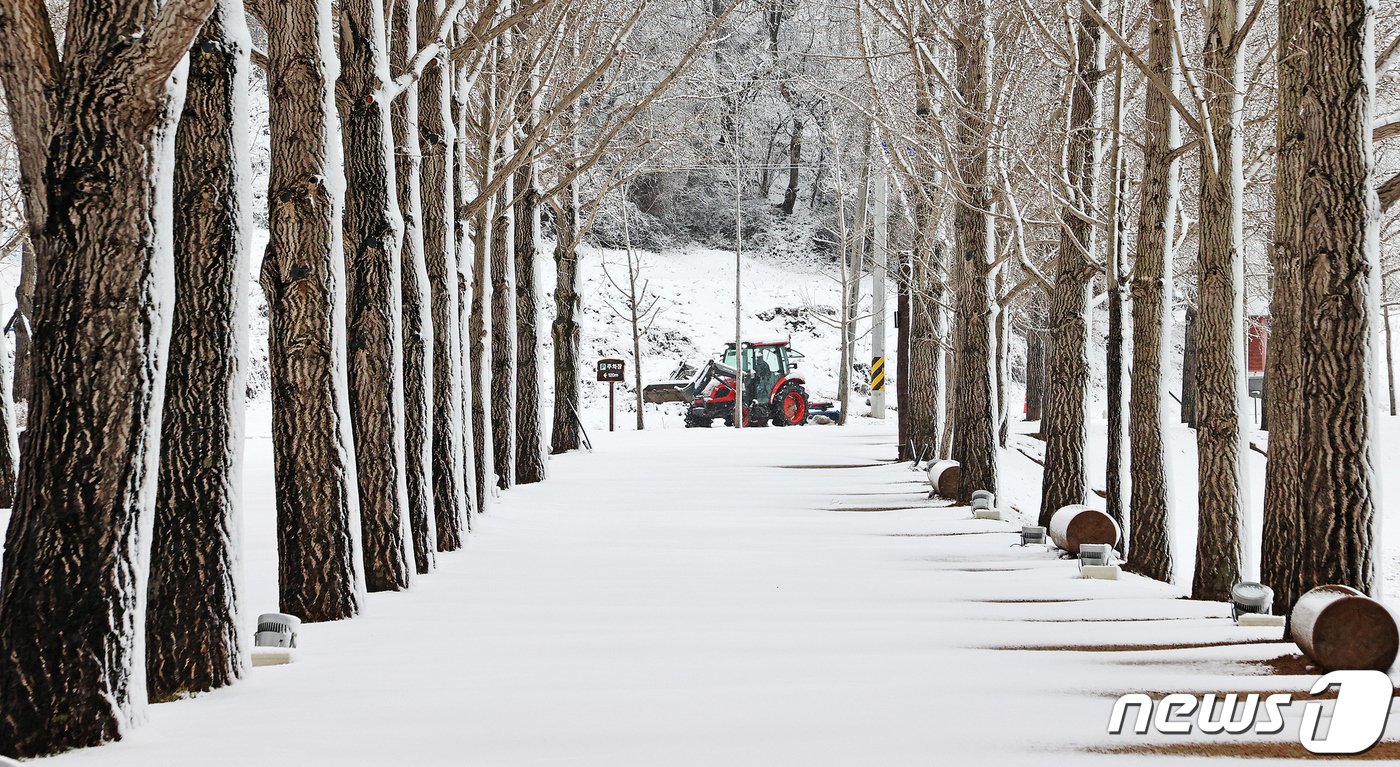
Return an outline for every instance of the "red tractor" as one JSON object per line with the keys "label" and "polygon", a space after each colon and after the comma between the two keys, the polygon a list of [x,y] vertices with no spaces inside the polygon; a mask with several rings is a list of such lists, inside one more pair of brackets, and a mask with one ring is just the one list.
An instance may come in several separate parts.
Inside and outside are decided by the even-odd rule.
{"label": "red tractor", "polygon": [[737,386],[736,351],[733,342],[727,345],[722,361],[710,360],[694,380],[681,389],[684,400],[689,403],[685,419],[687,428],[709,428],[716,419],[733,427],[736,390],[742,391],[744,423],[745,427],[805,425],[811,408],[804,379],[794,374],[797,360],[804,356],[790,348],[790,341],[768,342],[744,342],[743,347],[743,386]]}

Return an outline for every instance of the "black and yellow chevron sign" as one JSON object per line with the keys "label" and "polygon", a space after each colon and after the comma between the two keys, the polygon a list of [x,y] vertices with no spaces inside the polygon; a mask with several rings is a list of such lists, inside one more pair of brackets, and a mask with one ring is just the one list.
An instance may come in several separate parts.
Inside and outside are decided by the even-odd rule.
{"label": "black and yellow chevron sign", "polygon": [[871,390],[881,392],[885,390],[885,370],[886,358],[882,357],[878,357],[873,360],[871,371]]}

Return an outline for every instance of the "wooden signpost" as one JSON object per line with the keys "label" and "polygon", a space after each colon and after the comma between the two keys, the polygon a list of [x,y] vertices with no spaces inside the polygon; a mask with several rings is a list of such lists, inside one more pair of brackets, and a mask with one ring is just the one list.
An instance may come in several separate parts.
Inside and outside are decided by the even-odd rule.
{"label": "wooden signpost", "polygon": [[625,380],[625,361],[618,359],[601,359],[597,365],[597,381],[609,383],[609,432],[615,431],[615,394],[616,384]]}

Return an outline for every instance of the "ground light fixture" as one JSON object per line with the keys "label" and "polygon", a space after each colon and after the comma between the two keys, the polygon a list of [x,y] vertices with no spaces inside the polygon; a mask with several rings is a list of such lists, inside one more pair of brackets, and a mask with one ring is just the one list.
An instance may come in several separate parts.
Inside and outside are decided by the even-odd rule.
{"label": "ground light fixture", "polygon": [[297,643],[297,633],[300,626],[300,620],[294,616],[278,613],[267,613],[259,616],[251,658],[253,667],[278,666],[292,663],[295,659]]}
{"label": "ground light fixture", "polygon": [[1232,617],[1238,623],[1243,615],[1256,615],[1271,616],[1273,611],[1274,593],[1271,588],[1263,584],[1255,582],[1241,582],[1233,587],[1231,591]]}
{"label": "ground light fixture", "polygon": [[1048,532],[1046,527],[1040,526],[1024,526],[1021,531],[1021,546],[1040,545],[1048,545]]}
{"label": "ground light fixture", "polygon": [[1112,565],[1113,553],[1113,547],[1108,544],[1082,544],[1080,548],[1078,561],[1081,570],[1087,567],[1106,567]]}

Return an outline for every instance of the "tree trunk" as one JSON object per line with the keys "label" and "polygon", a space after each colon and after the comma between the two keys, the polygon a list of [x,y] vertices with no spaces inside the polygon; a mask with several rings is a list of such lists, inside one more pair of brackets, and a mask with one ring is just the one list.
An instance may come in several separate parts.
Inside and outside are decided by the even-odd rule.
{"label": "tree trunk", "polygon": [[148,591],[146,670],[149,698],[156,701],[226,687],[241,678],[247,666],[240,615],[238,587],[248,323],[246,299],[251,227],[250,165],[247,104],[251,43],[241,0],[220,0],[191,49],[186,100],[177,133],[174,178],[174,234],[175,302],[167,373]]}
{"label": "tree trunk", "polygon": [[553,347],[554,402],[550,452],[556,455],[578,450],[581,446],[582,436],[576,412],[580,402],[580,327],[577,319],[581,304],[579,291],[578,216],[578,189],[572,183],[563,193],[556,225],[557,232],[554,256],[556,267],[555,305],[556,315],[551,328]]}
{"label": "tree trunk", "polygon": [[[433,334],[432,389],[432,478],[438,551],[449,552],[461,548],[470,506],[463,487],[464,466],[462,422],[463,377],[459,311],[459,278],[453,223],[456,219],[453,166],[455,134],[451,113],[451,59],[445,53],[427,67],[419,83],[419,139],[422,153],[421,186],[424,252],[430,286]],[[418,8],[418,37],[423,40],[434,33],[445,10],[446,0],[420,0]]]}
{"label": "tree trunk", "polygon": [[[484,496],[477,482],[479,462],[475,452],[477,441],[473,416],[473,404],[477,386],[472,375],[469,323],[473,292],[482,288],[477,283],[475,249],[485,242],[487,236],[474,227],[478,219],[463,214],[459,208],[449,211],[455,224],[453,230],[457,280],[456,330],[458,341],[458,365],[460,385],[460,400],[458,414],[462,448],[461,492],[464,499],[463,514],[466,531],[472,530],[472,517],[484,509]],[[455,184],[455,205],[465,204],[475,197],[480,174],[473,166],[471,132],[470,85],[474,63],[468,59],[454,65],[450,114],[456,137],[452,159],[451,176]],[[465,14],[459,13],[454,20],[454,45],[469,39],[470,23]]]}
{"label": "tree trunk", "polygon": [[[1130,507],[1133,516],[1132,551],[1125,568],[1146,577],[1170,583],[1174,577],[1172,542],[1172,496],[1168,455],[1163,429],[1168,420],[1166,394],[1163,388],[1163,364],[1171,337],[1175,232],[1179,187],[1179,165],[1172,153],[1179,141],[1178,117],[1167,95],[1154,88],[1147,88],[1136,254],[1131,277],[1133,357],[1129,398],[1129,445],[1131,473]],[[1172,41],[1177,15],[1176,0],[1152,0],[1148,37],[1148,63],[1174,93],[1180,81]]]}
{"label": "tree trunk", "polygon": [[899,273],[896,316],[896,386],[898,437],[898,458],[902,461],[911,461],[916,459],[915,451],[911,450],[909,425],[910,329],[911,306],[910,287],[911,282],[909,257],[908,253],[899,255],[901,263]]}
{"label": "tree trunk", "polygon": [[18,401],[28,402],[32,388],[32,377],[30,355],[34,292],[36,288],[35,280],[37,269],[37,249],[31,241],[26,240],[22,249],[20,282],[16,290],[16,310],[13,321],[15,337],[13,387],[13,398]]}
{"label": "tree trunk", "polygon": [[962,184],[954,215],[956,259],[953,269],[955,292],[955,380],[951,390],[954,427],[951,458],[961,463],[959,503],[969,504],[975,490],[998,492],[998,420],[996,412],[996,332],[997,306],[994,294],[992,265],[995,260],[995,231],[992,216],[993,198],[990,183],[991,126],[987,123],[990,106],[989,75],[991,35],[987,20],[988,7],[983,0],[964,0],[960,39],[955,45],[961,101],[968,106],[958,123],[957,133],[961,162],[956,172]]}
{"label": "tree trunk", "polygon": [[1199,338],[1198,312],[1194,304],[1186,308],[1185,319],[1185,333],[1183,355],[1181,405],[1181,421],[1192,429],[1197,427],[1197,377]]}
{"label": "tree trunk", "polygon": [[1276,137],[1278,147],[1274,180],[1275,202],[1274,243],[1269,255],[1273,273],[1266,375],[1266,395],[1263,405],[1269,438],[1262,525],[1261,580],[1275,590],[1276,604],[1289,611],[1309,589],[1322,584],[1305,582],[1304,556],[1307,527],[1304,515],[1300,436],[1303,389],[1301,265],[1302,187],[1307,170],[1304,160],[1307,49],[1305,37],[1305,3],[1283,3],[1278,9],[1278,103]]}
{"label": "tree trunk", "polygon": [[1396,372],[1394,353],[1392,323],[1392,308],[1388,305],[1384,311],[1384,339],[1386,355],[1389,402],[1389,410],[1391,417],[1400,416],[1400,409],[1397,409]]}
{"label": "tree trunk", "polygon": [[[50,113],[63,116],[40,148],[20,140],[23,166],[48,168],[39,184],[48,192],[45,226],[30,232],[40,238],[32,358],[35,385],[18,492],[7,534],[0,597],[0,753],[21,758],[92,746],[118,738],[139,715],[145,699],[146,590],[173,291],[172,232],[166,224],[172,206],[174,125],[183,93],[170,79],[212,6],[213,0],[84,4],[68,20],[62,79],[51,81],[41,67],[58,59],[41,4],[5,3],[0,31],[0,63],[17,133],[32,129]],[[147,29],[148,36],[133,45],[132,29]],[[150,28],[157,14],[165,23]]]}
{"label": "tree trunk", "polygon": [[1245,396],[1243,303],[1242,204],[1243,182],[1240,77],[1236,38],[1241,0],[1210,0],[1207,5],[1203,76],[1208,110],[1212,118],[1213,134],[1202,139],[1210,144],[1203,156],[1201,175],[1198,264],[1198,307],[1197,434],[1199,479],[1199,528],[1193,596],[1198,599],[1228,600],[1231,588],[1240,580],[1243,569],[1244,460],[1245,450],[1241,403]]}
{"label": "tree trunk", "polygon": [[804,131],[805,125],[801,119],[794,119],[788,154],[789,165],[788,170],[788,181],[781,210],[785,216],[793,215],[800,192],[800,176]]}
{"label": "tree trunk", "polygon": [[1046,367],[1045,341],[1043,331],[1038,328],[1032,328],[1025,333],[1027,353],[1025,420],[1030,423],[1042,420]]}
{"label": "tree trunk", "polygon": [[1087,414],[1086,405],[1088,380],[1087,321],[1089,290],[1095,271],[1091,257],[1095,247],[1096,230],[1086,217],[1094,209],[1098,176],[1095,127],[1099,101],[1099,74],[1102,68],[1099,26],[1088,13],[1081,15],[1077,25],[1075,70],[1070,103],[1067,177],[1075,193],[1061,214],[1061,231],[1054,290],[1050,294],[1046,413],[1042,430],[1046,438],[1045,465],[1040,522],[1044,526],[1059,508],[1085,502],[1087,489],[1085,450]]}
{"label": "tree trunk", "polygon": [[314,0],[296,0],[267,6],[272,162],[270,185],[270,240],[262,265],[261,280],[269,308],[269,357],[272,376],[273,434],[278,521],[280,609],[310,622],[350,618],[359,612],[362,589],[359,514],[346,366],[345,283],[339,181],[327,178],[339,174],[334,84],[328,76],[335,68],[335,51],[327,47],[333,23],[329,4]]}
{"label": "tree trunk", "polygon": [[402,266],[400,249],[403,227],[397,204],[391,117],[387,100],[378,94],[388,76],[386,25],[382,0],[341,0],[341,83],[346,99],[343,128],[347,190],[344,234],[347,267],[352,275],[348,312],[350,404],[356,454],[365,581],[369,592],[395,591],[407,588],[411,578],[409,521],[404,457],[405,453],[402,336]]}
{"label": "tree trunk", "polygon": [[1378,483],[1373,435],[1377,417],[1373,386],[1376,297],[1379,284],[1378,243],[1379,217],[1372,129],[1376,83],[1372,59],[1377,10],[1376,0],[1311,0],[1303,4],[1308,23],[1306,85],[1309,108],[1304,115],[1305,137],[1302,162],[1309,171],[1303,178],[1301,256],[1304,369],[1300,445],[1303,456],[1304,517],[1307,521],[1305,581],[1348,586],[1372,596],[1379,595]]}
{"label": "tree trunk", "polygon": [[[433,497],[434,339],[432,292],[424,251],[421,144],[419,138],[419,88],[410,86],[393,103],[392,110],[398,202],[405,225],[400,259],[402,320],[406,500],[416,571],[423,575],[434,570],[437,536]],[[391,0],[391,73],[400,73],[417,50],[417,0]]]}
{"label": "tree trunk", "polygon": [[538,253],[540,216],[538,191],[534,165],[530,164],[521,169],[517,182],[523,192],[516,207],[515,263],[517,300],[516,311],[517,332],[516,405],[516,452],[515,479],[518,484],[531,484],[543,481],[546,477],[547,467],[543,443],[543,425],[541,420],[539,324],[538,287],[536,268]]}
{"label": "tree trunk", "polygon": [[[515,195],[513,179],[504,185],[498,197],[491,249],[491,267],[492,279],[490,341],[492,347],[491,366],[490,414],[492,422],[494,470],[497,486],[504,491],[514,485],[515,452],[515,424],[516,306],[514,226],[515,214],[513,202]],[[503,148],[504,156],[514,153],[513,143],[508,136]]]}

